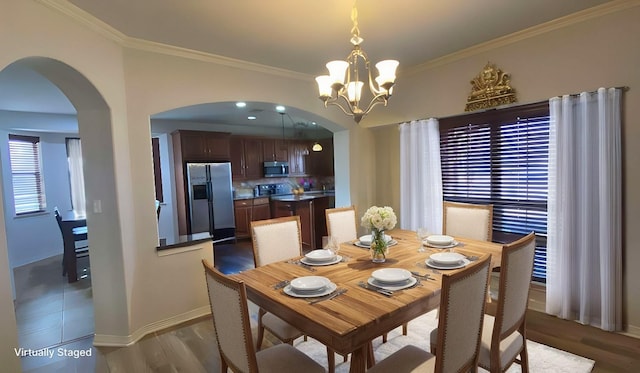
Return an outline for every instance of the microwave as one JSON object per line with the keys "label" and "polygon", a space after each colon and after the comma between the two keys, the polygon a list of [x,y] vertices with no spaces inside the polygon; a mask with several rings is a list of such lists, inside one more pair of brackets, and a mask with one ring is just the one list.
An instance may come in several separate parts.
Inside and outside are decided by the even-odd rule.
{"label": "microwave", "polygon": [[289,177],[289,162],[275,162],[264,162],[263,166],[264,172],[264,177]]}

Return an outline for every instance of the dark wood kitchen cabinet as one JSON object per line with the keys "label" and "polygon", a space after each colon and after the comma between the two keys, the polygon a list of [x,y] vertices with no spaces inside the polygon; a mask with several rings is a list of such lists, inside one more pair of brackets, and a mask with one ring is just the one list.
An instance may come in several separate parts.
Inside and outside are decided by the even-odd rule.
{"label": "dark wood kitchen cabinet", "polygon": [[230,161],[230,134],[228,133],[201,131],[194,131],[180,130],[172,133],[172,138],[175,152],[176,145],[180,146],[180,151],[183,161],[202,161],[206,162],[217,161]]}
{"label": "dark wood kitchen cabinet", "polygon": [[236,136],[232,136],[230,142],[231,164],[233,180],[244,180],[257,179],[262,177],[263,169],[263,143],[262,139],[256,138]]}
{"label": "dark wood kitchen cabinet", "polygon": [[263,161],[267,162],[271,161],[288,162],[289,160],[289,151],[287,141],[282,139],[263,139]]}
{"label": "dark wood kitchen cabinet", "polygon": [[261,197],[259,198],[236,200],[234,202],[234,207],[236,230],[236,238],[240,239],[251,237],[250,222],[252,221],[269,219],[271,216],[269,197]]}

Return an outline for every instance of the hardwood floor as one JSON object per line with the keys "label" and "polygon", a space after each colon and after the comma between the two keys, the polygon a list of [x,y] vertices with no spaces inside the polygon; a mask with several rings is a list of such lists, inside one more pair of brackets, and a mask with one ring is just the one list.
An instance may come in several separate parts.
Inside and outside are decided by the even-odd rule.
{"label": "hardwood floor", "polygon": [[[32,373],[51,372],[220,372],[220,366],[211,318],[205,317],[158,332],[149,334],[132,346],[118,348],[92,347],[93,336],[90,336],[51,346],[56,352],[58,348],[70,350],[91,350],[91,356],[80,358],[54,356],[53,358],[26,357],[22,359],[23,371]],[[640,372],[640,340],[619,334],[605,332],[595,328],[556,318],[535,310],[540,308],[540,303],[543,299],[539,288],[532,292],[527,323],[529,339],[596,360],[593,372],[599,373],[620,372]],[[220,245],[215,247],[215,266],[226,274],[254,267],[250,241],[246,240],[236,245]],[[277,344],[274,338],[267,334],[266,338]]]}

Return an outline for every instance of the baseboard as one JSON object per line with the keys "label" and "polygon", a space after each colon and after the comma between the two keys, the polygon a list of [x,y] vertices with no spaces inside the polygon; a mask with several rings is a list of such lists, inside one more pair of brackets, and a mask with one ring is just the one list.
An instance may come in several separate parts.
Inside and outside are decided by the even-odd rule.
{"label": "baseboard", "polygon": [[135,331],[130,335],[124,336],[101,334],[95,334],[93,344],[94,346],[117,347],[125,347],[135,343],[148,334],[184,323],[210,314],[211,311],[210,306],[207,305],[167,319],[158,321],[144,326]]}
{"label": "baseboard", "polygon": [[621,334],[632,337],[640,339],[640,327],[632,325],[627,325],[627,331],[618,333]]}

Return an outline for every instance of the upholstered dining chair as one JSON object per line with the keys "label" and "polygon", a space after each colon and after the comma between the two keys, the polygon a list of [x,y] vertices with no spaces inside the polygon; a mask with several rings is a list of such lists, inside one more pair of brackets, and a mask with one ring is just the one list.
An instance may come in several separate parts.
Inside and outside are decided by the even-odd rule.
{"label": "upholstered dining chair", "polygon": [[443,201],[443,233],[447,235],[467,238],[485,241],[491,241],[493,228],[492,224],[493,214],[493,205],[485,205]]}
{"label": "upholstered dining chair", "polygon": [[333,237],[340,243],[354,240],[358,238],[357,225],[357,218],[356,211],[354,206],[345,207],[331,208],[325,210],[327,230],[328,236]]}
{"label": "upholstered dining chair", "polygon": [[[250,222],[253,243],[254,263],[256,267],[279,261],[297,257],[302,255],[302,242],[299,216],[283,217]],[[283,320],[272,314],[260,308],[258,318],[258,325],[257,348],[260,349],[264,335],[265,329],[285,343],[292,344],[294,340],[301,336],[307,339],[306,335]],[[335,368],[335,358],[333,350],[327,348],[329,372],[333,372]],[[346,356],[342,357],[346,362]]]}
{"label": "upholstered dining chair", "polygon": [[[503,246],[501,258],[501,271],[496,316],[485,315],[478,365],[492,372],[505,372],[514,361],[520,364],[523,372],[528,372],[528,359],[526,341],[526,314],[531,278],[533,269],[535,246],[535,236],[533,232],[512,243]],[[437,329],[431,333],[432,351],[439,346],[437,339]]]}
{"label": "upholstered dining chair", "polygon": [[[255,221],[250,222],[252,236],[254,260],[255,267],[257,267],[281,260],[285,260],[302,255],[302,246],[300,220],[299,216],[284,217]],[[293,340],[304,335],[300,331],[276,316],[267,312],[260,308],[258,318],[257,350],[261,348],[265,328],[283,342],[292,344]]]}
{"label": "upholstered dining chair", "polygon": [[382,372],[456,372],[477,371],[478,360],[485,306],[485,295],[487,290],[490,267],[490,255],[487,255],[463,269],[442,275],[442,286],[438,325],[438,329],[444,332],[438,334],[438,342],[441,347],[433,354],[410,344],[395,352],[372,367],[368,372],[374,373]]}
{"label": "upholstered dining chair", "polygon": [[221,372],[226,373],[228,368],[235,372],[257,373],[262,372],[288,372],[301,371],[307,373],[325,372],[324,368],[302,352],[290,345],[284,343],[256,352],[253,342],[250,325],[245,283],[227,277],[213,267],[212,263],[205,259],[202,261],[204,268],[214,328],[221,361]]}

